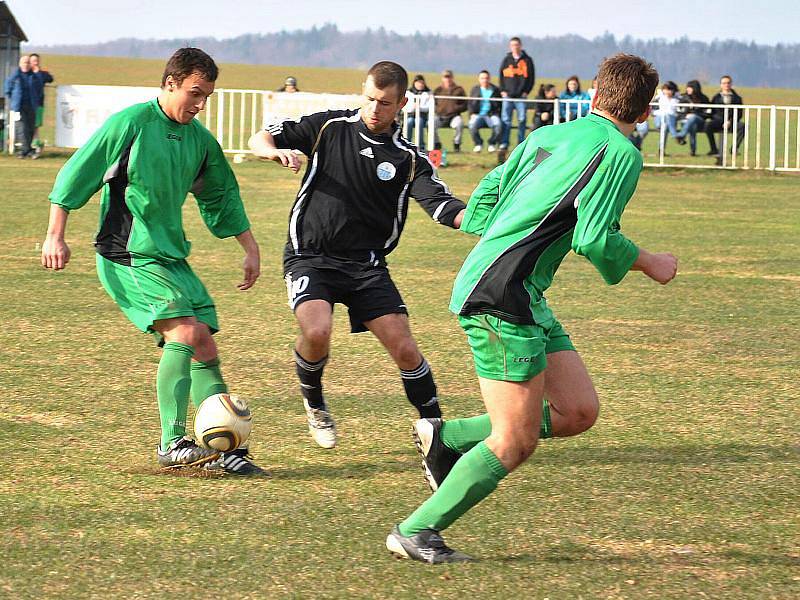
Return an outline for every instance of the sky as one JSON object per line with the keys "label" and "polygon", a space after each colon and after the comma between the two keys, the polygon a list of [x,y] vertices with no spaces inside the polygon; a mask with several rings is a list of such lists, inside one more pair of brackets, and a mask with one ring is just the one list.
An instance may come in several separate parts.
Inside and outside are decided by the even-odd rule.
{"label": "sky", "polygon": [[382,3],[351,0],[303,0],[299,1],[211,0],[140,0],[135,3],[111,3],[106,0],[83,0],[76,2],[61,0],[8,0],[8,4],[33,45],[96,43],[124,37],[164,39],[208,36],[224,39],[247,33],[265,33],[306,28],[333,22],[342,30],[350,31],[381,27],[404,34],[418,31],[452,34],[501,34],[540,37],[573,33],[590,39],[607,31],[619,37],[627,35],[642,39],[654,37],[672,39],[684,36],[697,40],[730,39],[767,44],[800,42],[800,0],[696,0],[656,1],[608,0],[585,2],[581,0],[504,2],[500,4],[485,1],[409,0]]}

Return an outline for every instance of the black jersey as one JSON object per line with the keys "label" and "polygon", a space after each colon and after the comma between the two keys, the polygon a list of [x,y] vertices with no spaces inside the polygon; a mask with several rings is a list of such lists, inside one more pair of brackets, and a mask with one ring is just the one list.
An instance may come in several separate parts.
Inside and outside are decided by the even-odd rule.
{"label": "black jersey", "polygon": [[362,120],[359,110],[342,110],[317,113],[299,119],[273,123],[266,127],[278,147],[296,149],[308,156],[308,166],[290,214],[286,259],[296,256],[322,256],[379,262],[396,247],[404,226],[408,210],[408,198],[413,197],[436,222],[452,227],[455,217],[465,206],[437,176],[435,170],[425,155],[401,136],[396,124],[388,134],[372,134]]}

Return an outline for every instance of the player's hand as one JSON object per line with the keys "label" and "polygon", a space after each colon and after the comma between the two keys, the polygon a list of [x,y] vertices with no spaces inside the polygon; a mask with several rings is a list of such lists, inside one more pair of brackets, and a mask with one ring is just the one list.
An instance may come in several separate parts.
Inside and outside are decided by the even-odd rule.
{"label": "player's hand", "polygon": [[301,166],[301,161],[298,155],[289,149],[276,149],[269,149],[261,158],[273,161],[287,168],[291,169],[294,173],[298,172]]}
{"label": "player's hand", "polygon": [[71,251],[63,238],[57,237],[52,235],[48,235],[45,240],[42,248],[41,261],[42,266],[49,269],[60,270],[64,269],[69,261],[71,255]]}
{"label": "player's hand", "polygon": [[260,275],[260,256],[257,248],[256,251],[246,253],[243,262],[243,281],[237,285],[237,288],[242,291],[248,290],[253,286]]}
{"label": "player's hand", "polygon": [[652,279],[663,285],[667,284],[676,276],[677,272],[678,261],[676,257],[670,253],[658,253],[650,255],[647,266],[644,270],[645,274]]}

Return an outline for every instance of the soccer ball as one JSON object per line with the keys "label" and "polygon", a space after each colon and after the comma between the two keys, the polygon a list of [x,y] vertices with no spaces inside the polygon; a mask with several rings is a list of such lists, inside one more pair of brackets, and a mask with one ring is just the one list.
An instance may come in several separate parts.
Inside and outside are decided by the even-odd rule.
{"label": "soccer ball", "polygon": [[194,422],[194,427],[196,439],[201,446],[224,452],[236,449],[248,439],[252,426],[251,413],[245,401],[236,396],[225,393],[213,395],[205,399],[196,412]]}

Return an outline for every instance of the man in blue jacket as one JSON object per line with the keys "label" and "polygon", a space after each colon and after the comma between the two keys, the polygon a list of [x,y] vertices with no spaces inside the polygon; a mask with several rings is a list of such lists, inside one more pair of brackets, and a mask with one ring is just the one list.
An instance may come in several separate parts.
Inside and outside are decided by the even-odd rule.
{"label": "man in blue jacket", "polygon": [[36,108],[34,94],[34,75],[30,68],[30,60],[28,55],[22,55],[19,61],[19,68],[8,77],[5,83],[5,95],[10,98],[10,111],[19,113],[19,119],[16,123],[15,137],[20,140],[21,146],[18,157],[23,158],[34,155],[31,144],[35,127],[35,120]]}

